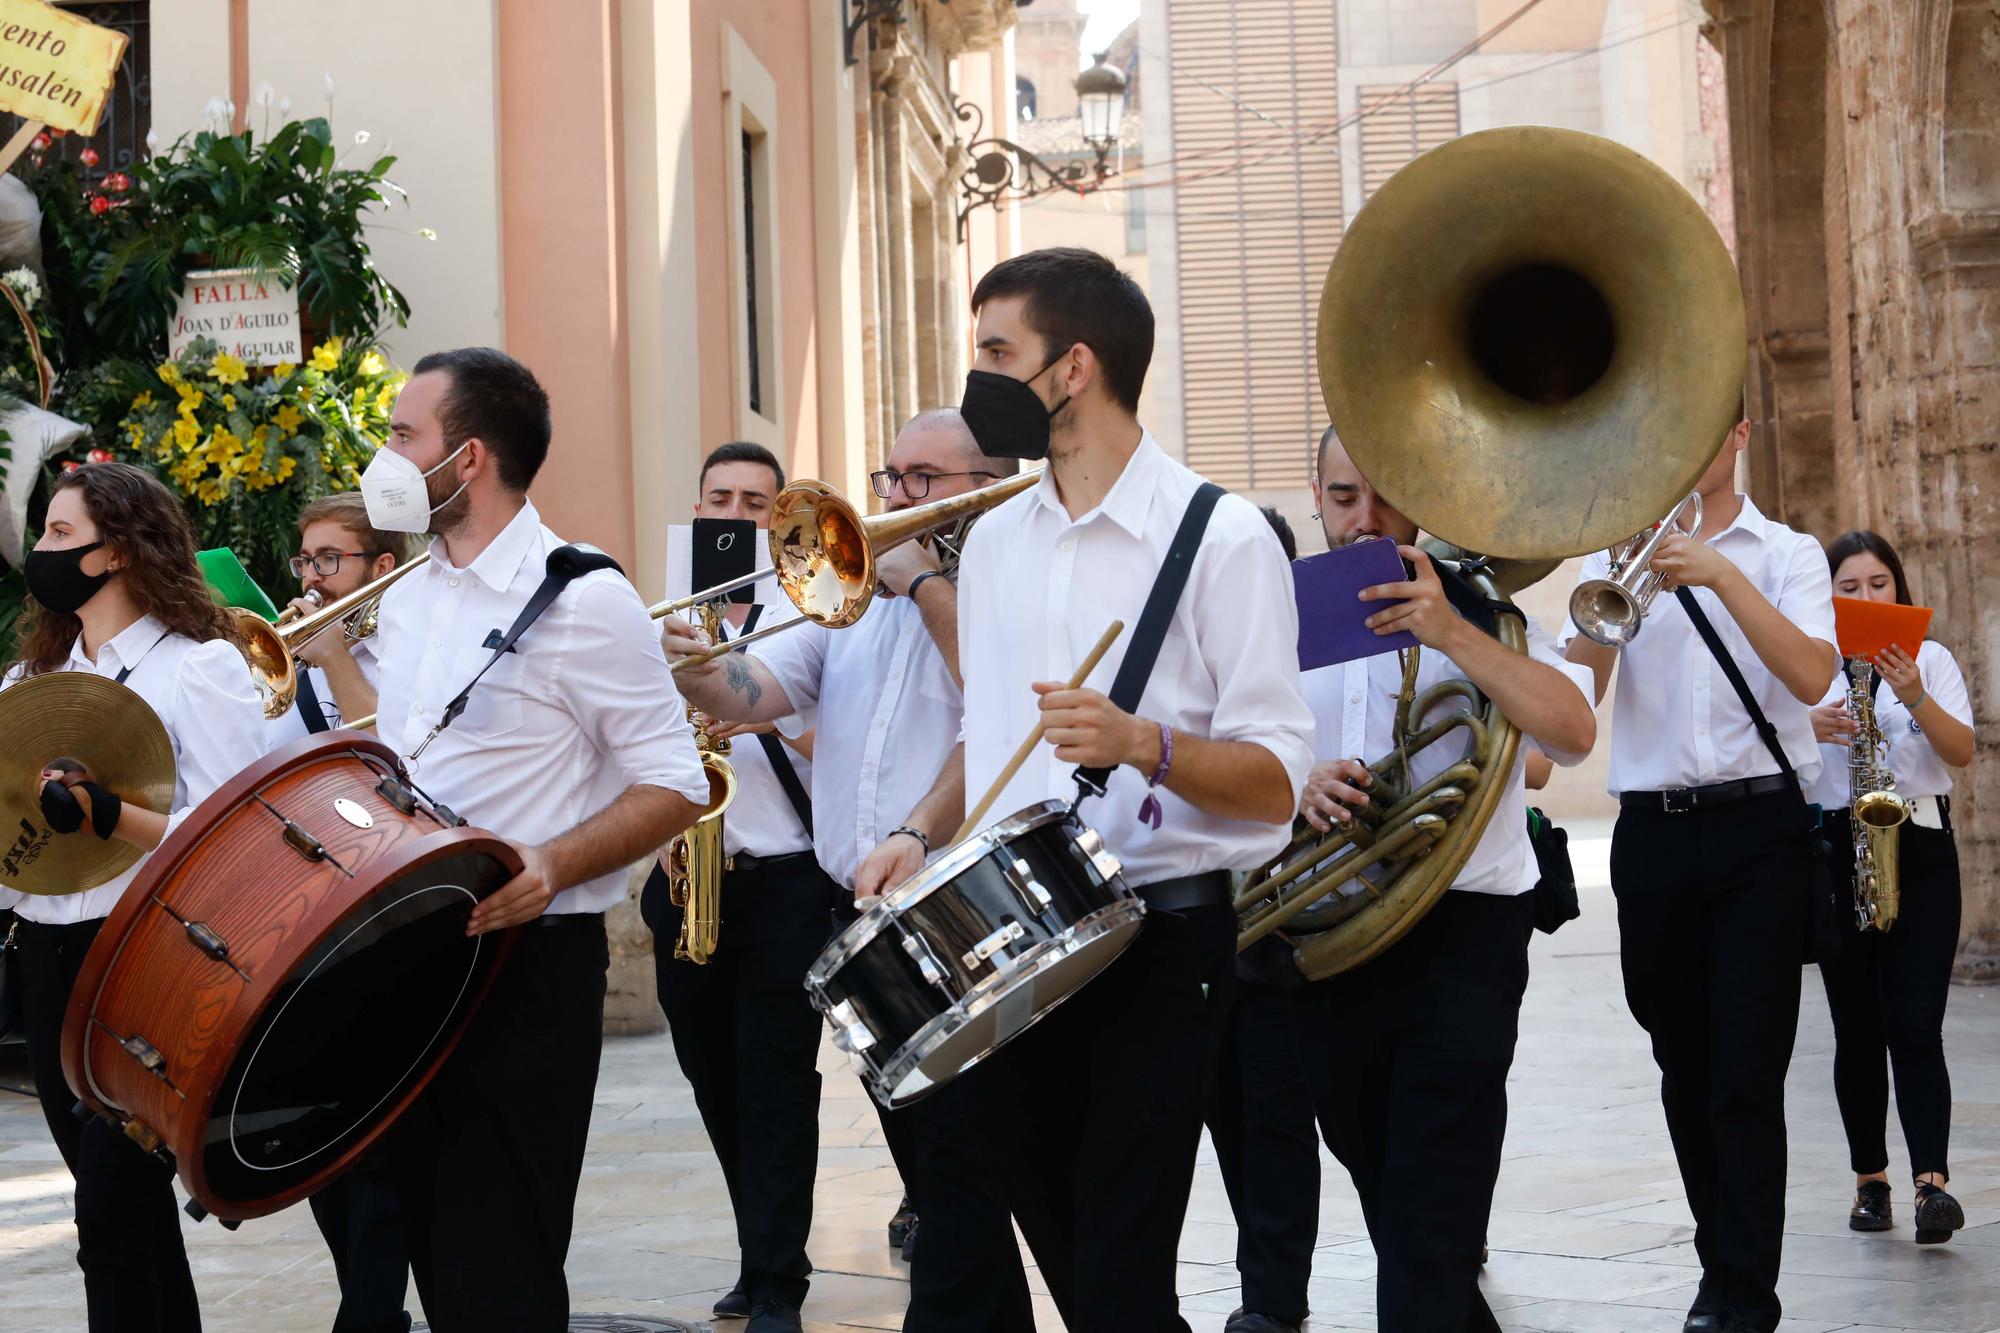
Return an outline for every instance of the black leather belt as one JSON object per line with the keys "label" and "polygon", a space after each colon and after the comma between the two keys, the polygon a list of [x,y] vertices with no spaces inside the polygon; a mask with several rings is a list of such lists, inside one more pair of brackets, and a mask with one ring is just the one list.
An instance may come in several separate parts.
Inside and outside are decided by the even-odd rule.
{"label": "black leather belt", "polygon": [[1198,907],[1233,906],[1230,875],[1225,871],[1214,871],[1196,875],[1173,878],[1135,887],[1135,892],[1146,904],[1149,910],[1171,912],[1182,911]]}
{"label": "black leather belt", "polygon": [[789,863],[812,859],[814,853],[809,850],[769,857],[745,853],[739,853],[730,858],[729,869],[730,873],[764,872],[784,867]]}
{"label": "black leather belt", "polygon": [[1686,813],[1701,809],[1737,802],[1748,798],[1787,791],[1793,789],[1793,779],[1781,773],[1696,787],[1680,787],[1660,791],[1624,792],[1619,797],[1621,808],[1669,813]]}

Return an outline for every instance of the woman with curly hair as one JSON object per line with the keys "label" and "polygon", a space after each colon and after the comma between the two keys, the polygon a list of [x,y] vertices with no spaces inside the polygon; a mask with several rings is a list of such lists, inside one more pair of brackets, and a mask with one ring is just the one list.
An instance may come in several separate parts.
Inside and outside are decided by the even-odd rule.
{"label": "woman with curly hair", "polygon": [[[23,565],[28,594],[19,659],[7,671],[0,689],[46,672],[81,671],[114,678],[140,695],[160,719],[172,743],[177,772],[172,809],[164,814],[123,802],[70,762],[42,770],[41,813],[55,836],[117,839],[151,852],[186,812],[263,753],[265,728],[260,702],[228,615],[211,601],[196,562],[192,532],[176,498],[152,475],[124,463],[82,465],[60,479],[51,498],[43,535]],[[146,863],[145,857],[104,885],[60,896],[30,896],[0,888],[0,905],[13,907],[30,1062],[47,1123],[75,1182],[75,1219],[92,1331],[179,1333],[201,1327],[196,1295],[181,1236],[171,1168],[101,1119],[78,1120],[60,1065],[60,1036],[68,996],[86,952],[109,912]]]}

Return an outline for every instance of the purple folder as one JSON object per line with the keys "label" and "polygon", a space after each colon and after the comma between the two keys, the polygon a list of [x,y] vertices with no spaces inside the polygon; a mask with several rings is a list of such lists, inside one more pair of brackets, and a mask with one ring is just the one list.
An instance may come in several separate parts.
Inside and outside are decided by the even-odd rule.
{"label": "purple folder", "polygon": [[1397,603],[1384,601],[1360,601],[1359,591],[1375,585],[1405,581],[1408,575],[1395,543],[1383,537],[1341,547],[1293,562],[1295,593],[1300,621],[1299,658],[1302,672],[1417,645],[1416,638],[1405,630],[1381,636],[1364,623],[1367,618]]}

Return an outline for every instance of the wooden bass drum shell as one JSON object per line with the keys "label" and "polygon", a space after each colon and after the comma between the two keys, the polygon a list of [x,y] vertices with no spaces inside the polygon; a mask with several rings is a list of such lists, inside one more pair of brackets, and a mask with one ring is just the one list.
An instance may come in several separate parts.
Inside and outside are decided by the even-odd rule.
{"label": "wooden bass drum shell", "polygon": [[472,907],[522,868],[514,848],[489,832],[448,825],[406,787],[392,749],[362,732],[333,731],[295,741],[248,767],[193,810],[151,857],[101,927],[71,992],[62,1039],[63,1074],[87,1107],[120,1125],[142,1147],[171,1154],[183,1185],[198,1205],[225,1221],[265,1216],[318,1191],[362,1154],[418,1096],[455,1045],[512,948],[515,930],[468,940],[463,925]]}

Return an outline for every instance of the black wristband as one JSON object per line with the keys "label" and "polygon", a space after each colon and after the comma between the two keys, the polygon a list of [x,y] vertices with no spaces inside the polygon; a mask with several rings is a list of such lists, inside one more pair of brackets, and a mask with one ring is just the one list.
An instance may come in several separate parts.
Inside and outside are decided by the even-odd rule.
{"label": "black wristband", "polygon": [[928,837],[919,829],[906,825],[892,830],[888,836],[907,835],[917,840],[927,856],[931,849]]}
{"label": "black wristband", "polygon": [[122,799],[114,793],[94,782],[88,781],[80,784],[88,793],[91,800],[91,819],[93,832],[102,840],[110,840],[122,815]]}
{"label": "black wristband", "polygon": [[54,832],[65,834],[74,833],[82,827],[85,817],[80,801],[61,781],[45,781],[39,793],[39,804],[42,815]]}
{"label": "black wristband", "polygon": [[927,579],[942,577],[942,571],[928,570],[918,575],[910,584],[906,594],[914,602],[918,591]]}

